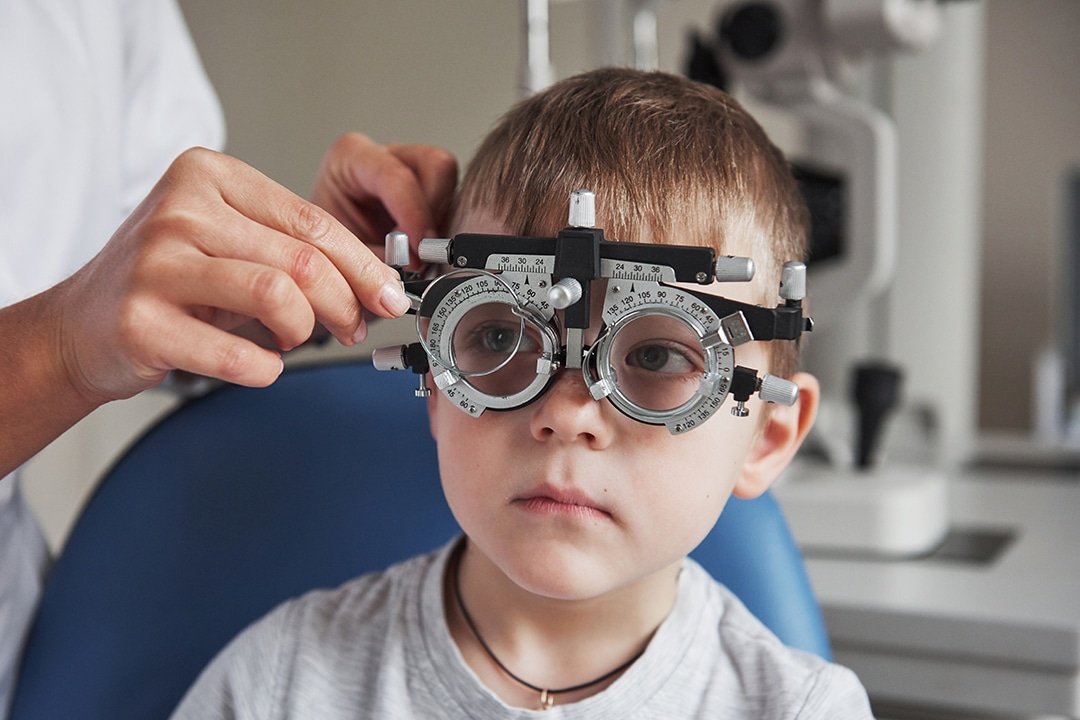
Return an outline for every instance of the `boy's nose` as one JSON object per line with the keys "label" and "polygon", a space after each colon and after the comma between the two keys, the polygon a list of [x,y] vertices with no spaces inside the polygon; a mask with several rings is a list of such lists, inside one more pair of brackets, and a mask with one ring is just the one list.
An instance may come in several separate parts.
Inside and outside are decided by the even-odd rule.
{"label": "boy's nose", "polygon": [[544,441],[558,439],[567,442],[584,442],[592,449],[603,449],[612,443],[614,429],[610,421],[608,403],[593,400],[586,386],[580,370],[564,369],[551,381],[551,386],[533,405],[534,409],[530,421],[530,429],[536,439]]}

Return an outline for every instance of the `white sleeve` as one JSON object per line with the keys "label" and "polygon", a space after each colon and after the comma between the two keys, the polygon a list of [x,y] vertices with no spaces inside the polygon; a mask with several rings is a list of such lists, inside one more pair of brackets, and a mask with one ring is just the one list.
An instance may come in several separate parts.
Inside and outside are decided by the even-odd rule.
{"label": "white sleeve", "polygon": [[129,214],[150,190],[174,158],[194,145],[223,150],[225,131],[221,107],[202,65],[190,34],[175,0],[126,0],[122,7],[127,59],[125,85],[125,168],[126,172],[124,214]]}

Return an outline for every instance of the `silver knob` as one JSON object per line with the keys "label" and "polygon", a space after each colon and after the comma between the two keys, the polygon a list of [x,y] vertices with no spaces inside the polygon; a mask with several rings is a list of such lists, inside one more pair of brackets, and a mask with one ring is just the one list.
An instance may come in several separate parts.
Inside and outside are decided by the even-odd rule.
{"label": "silver knob", "polygon": [[583,291],[580,282],[573,278],[564,278],[550,287],[548,294],[548,301],[555,309],[564,309],[573,305],[581,299]]}
{"label": "silver knob", "polygon": [[755,272],[754,262],[750,257],[722,256],[715,261],[715,278],[717,282],[747,282],[753,279]]}
{"label": "silver knob", "polygon": [[800,301],[806,297],[807,281],[807,267],[805,263],[797,261],[786,262],[783,268],[781,278],[779,294],[783,300]]}
{"label": "silver knob", "polygon": [[794,382],[769,374],[765,374],[761,381],[758,393],[762,401],[788,406],[794,405],[799,396],[799,386]]}
{"label": "silver knob", "polygon": [[394,231],[387,234],[385,238],[385,252],[384,259],[385,263],[391,267],[398,268],[403,268],[408,266],[410,262],[409,237],[406,233]]}
{"label": "silver knob", "polygon": [[581,189],[570,193],[569,227],[586,228],[595,227],[595,194],[589,190]]}
{"label": "silver knob", "polygon": [[372,365],[378,370],[402,370],[408,367],[405,361],[404,353],[405,349],[403,345],[376,348],[372,354]]}
{"label": "silver knob", "polygon": [[450,264],[452,259],[450,255],[451,240],[443,238],[425,238],[421,240],[418,249],[418,254],[421,261],[426,264],[443,265]]}

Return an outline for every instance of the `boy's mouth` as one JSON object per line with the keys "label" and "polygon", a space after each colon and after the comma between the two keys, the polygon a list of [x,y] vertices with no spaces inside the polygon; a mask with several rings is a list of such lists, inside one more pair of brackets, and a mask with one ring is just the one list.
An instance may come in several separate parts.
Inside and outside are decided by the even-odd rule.
{"label": "boy's mouth", "polygon": [[611,513],[584,493],[574,489],[556,488],[548,484],[544,485],[515,499],[512,503],[527,511],[540,515],[560,515],[569,517],[590,518],[596,519],[611,518]]}

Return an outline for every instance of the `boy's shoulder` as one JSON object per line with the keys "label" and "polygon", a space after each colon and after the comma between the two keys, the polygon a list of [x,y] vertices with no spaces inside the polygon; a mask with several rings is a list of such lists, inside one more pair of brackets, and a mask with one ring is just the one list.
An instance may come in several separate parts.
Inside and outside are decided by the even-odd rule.
{"label": "boy's shoulder", "polygon": [[347,581],[337,587],[316,589],[288,601],[276,610],[289,617],[289,624],[304,628],[308,631],[342,633],[366,627],[376,617],[401,606],[406,598],[420,592],[425,578],[441,564],[449,546],[401,561],[385,569],[364,574]]}
{"label": "boy's shoulder", "polygon": [[[415,629],[419,624],[418,594],[445,554],[444,550],[406,560],[383,571],[362,575],[335,588],[314,590],[281,604],[234,639],[206,668],[173,718],[258,718],[281,714],[283,708],[300,707],[308,708],[294,717],[341,718],[332,708],[359,707],[365,698],[402,699],[408,692],[387,679],[403,666],[420,665],[429,670],[431,663],[416,657]],[[387,667],[387,657],[400,657],[399,667]]]}
{"label": "boy's shoulder", "polygon": [[[376,676],[381,656],[390,647],[401,648],[416,642],[415,628],[422,625],[420,604],[431,573],[438,572],[446,553],[445,549],[413,557],[382,570],[361,575],[333,588],[315,589],[281,604],[246,632],[248,654],[255,653],[278,657],[278,672],[293,679],[301,686],[313,679],[307,676],[316,668],[318,674],[332,667],[338,682],[351,677]],[[322,684],[318,677],[314,686]]]}
{"label": "boy's shoulder", "polygon": [[701,629],[715,629],[715,635],[710,632],[704,652],[711,657],[711,662],[702,663],[702,671],[707,667],[710,676],[705,682],[705,697],[726,696],[727,704],[733,700],[732,690],[737,688],[737,703],[743,711],[757,717],[779,717],[795,710],[798,717],[834,717],[871,718],[868,700],[860,682],[850,670],[810,653],[786,646],[726,587],[693,561],[687,560],[683,570],[690,584],[699,586],[703,601]]}
{"label": "boy's shoulder", "polygon": [[699,582],[707,583],[710,593],[709,606],[716,613],[715,618],[718,641],[734,661],[741,663],[765,663],[774,666],[778,664],[789,672],[797,675],[806,672],[814,672],[827,661],[816,655],[788,647],[760,620],[746,606],[727,586],[713,578],[703,568],[697,567],[697,572],[702,576]]}

